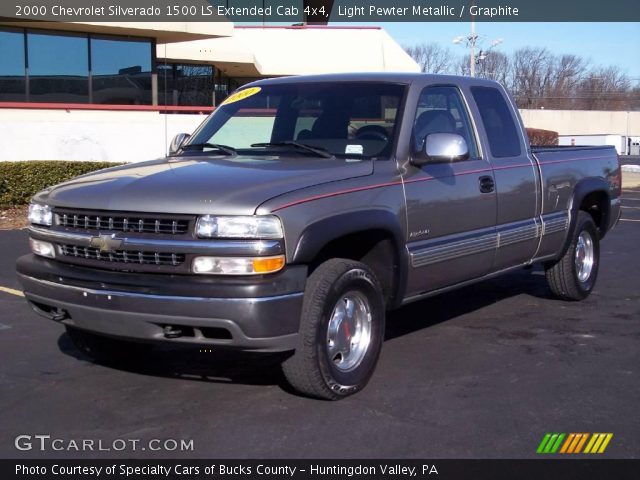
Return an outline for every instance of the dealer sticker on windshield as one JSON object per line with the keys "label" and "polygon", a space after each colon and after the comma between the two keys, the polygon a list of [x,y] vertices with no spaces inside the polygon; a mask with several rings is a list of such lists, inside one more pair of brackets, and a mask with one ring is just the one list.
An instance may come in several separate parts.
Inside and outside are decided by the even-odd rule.
{"label": "dealer sticker on windshield", "polygon": [[345,154],[355,154],[362,155],[363,153],[363,146],[361,145],[346,145],[345,152]]}
{"label": "dealer sticker on windshield", "polygon": [[253,88],[248,88],[237,92],[231,95],[224,100],[220,105],[221,106],[237,102],[243,100],[256,94],[261,91],[261,87],[251,87]]}

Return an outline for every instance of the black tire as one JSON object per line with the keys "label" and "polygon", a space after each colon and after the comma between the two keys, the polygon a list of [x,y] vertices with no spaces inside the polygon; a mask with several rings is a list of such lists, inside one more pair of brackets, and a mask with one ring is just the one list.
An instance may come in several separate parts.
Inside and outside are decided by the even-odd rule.
{"label": "black tire", "polygon": [[[578,215],[570,245],[565,254],[556,262],[546,266],[546,277],[549,285],[555,296],[561,299],[576,301],[584,299],[590,294],[595,285],[598,272],[600,252],[599,233],[592,216],[581,210]],[[593,252],[593,261],[588,275],[584,278],[580,278],[576,258],[581,236],[590,240]]]}
{"label": "black tire", "polygon": [[[294,354],[282,364],[284,375],[292,387],[302,394],[319,399],[338,400],[353,394],[365,387],[373,373],[378,360],[384,338],[385,306],[381,286],[369,267],[362,263],[345,259],[331,259],[320,265],[308,278],[304,296],[298,345]],[[362,353],[356,355],[361,359],[346,371],[346,360],[352,355],[350,348],[344,359],[339,352],[334,359],[330,358],[329,350],[332,343],[328,336],[329,325],[333,318],[335,323],[334,308],[339,309],[339,302],[344,301],[347,306],[350,297],[356,298],[362,308],[368,308],[369,315],[360,318],[370,318],[370,322],[360,322],[368,326],[366,347],[358,347]],[[346,342],[353,346],[352,339],[357,336],[349,333],[348,325],[345,325]],[[342,320],[336,324],[341,327]]]}
{"label": "black tire", "polygon": [[141,359],[153,349],[153,345],[144,343],[121,340],[96,334],[83,330],[74,327],[66,326],[66,331],[74,346],[81,352],[92,359],[101,363],[117,364]]}

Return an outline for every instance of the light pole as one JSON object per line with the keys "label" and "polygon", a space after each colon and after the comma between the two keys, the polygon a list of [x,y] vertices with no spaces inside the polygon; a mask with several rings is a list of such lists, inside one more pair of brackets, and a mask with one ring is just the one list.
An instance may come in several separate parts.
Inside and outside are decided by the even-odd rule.
{"label": "light pole", "polygon": [[476,71],[476,65],[481,61],[485,59],[490,52],[491,49],[503,42],[502,38],[493,40],[488,50],[479,50],[478,55],[476,55],[476,45],[482,41],[482,38],[475,32],[475,21],[472,15],[470,34],[466,36],[458,36],[453,39],[453,44],[461,44],[469,48],[470,55],[469,56],[469,68],[470,76],[474,78]]}

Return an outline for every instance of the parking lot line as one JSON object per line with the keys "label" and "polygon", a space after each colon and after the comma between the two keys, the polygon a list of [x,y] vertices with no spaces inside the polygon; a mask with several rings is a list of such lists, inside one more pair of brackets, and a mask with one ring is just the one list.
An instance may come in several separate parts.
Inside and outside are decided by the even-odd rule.
{"label": "parking lot line", "polygon": [[19,296],[24,297],[24,296],[23,292],[18,290],[6,287],[0,286],[0,291],[3,292],[17,296]]}
{"label": "parking lot line", "polygon": [[621,218],[620,221],[636,222],[640,222],[640,219],[629,219]]}

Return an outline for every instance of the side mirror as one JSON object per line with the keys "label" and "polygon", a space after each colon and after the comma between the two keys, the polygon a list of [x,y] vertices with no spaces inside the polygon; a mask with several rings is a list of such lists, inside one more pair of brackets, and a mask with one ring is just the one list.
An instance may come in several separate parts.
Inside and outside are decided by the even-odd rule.
{"label": "side mirror", "polygon": [[185,133],[180,133],[175,135],[171,142],[169,146],[169,155],[173,155],[177,153],[181,147],[192,135]]}
{"label": "side mirror", "polygon": [[450,133],[434,133],[428,135],[425,140],[423,151],[414,157],[412,163],[419,166],[429,163],[451,162],[469,159],[469,151],[468,146],[464,138],[458,134]]}

